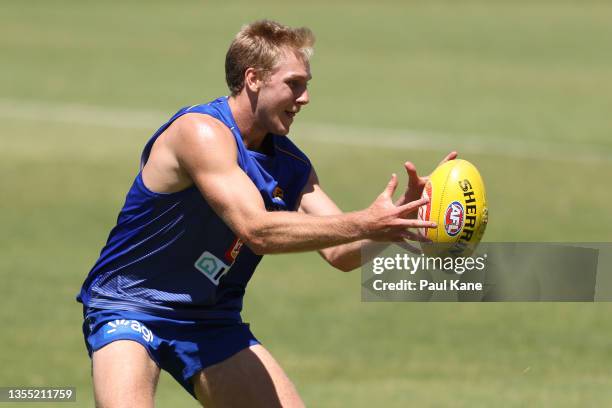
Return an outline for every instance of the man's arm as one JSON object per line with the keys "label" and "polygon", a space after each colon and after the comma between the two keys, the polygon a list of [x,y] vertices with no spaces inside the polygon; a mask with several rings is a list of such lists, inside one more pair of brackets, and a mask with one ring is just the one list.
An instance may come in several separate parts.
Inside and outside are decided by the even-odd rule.
{"label": "man's arm", "polygon": [[[370,260],[362,258],[364,248],[374,242],[370,240],[360,240],[349,243],[319,250],[321,256],[334,267],[343,271],[350,271]],[[321,188],[316,174],[313,170],[301,197],[299,211],[309,214],[324,215],[334,215],[343,213]],[[413,163],[407,161],[404,165],[408,175],[408,184],[404,193],[395,204],[400,206],[418,199],[422,194],[423,189],[429,179],[429,176],[423,177],[418,176],[416,168]],[[416,241],[426,241],[426,238],[419,234],[410,232],[406,238]],[[444,157],[438,166],[457,157],[457,152],[453,151]],[[415,250],[412,246],[400,240],[399,245],[410,251]],[[407,214],[407,218],[416,219],[416,211]]]}
{"label": "man's arm", "polygon": [[237,148],[232,134],[223,124],[215,119],[204,115],[188,114],[178,120],[175,137],[170,139],[169,148],[175,155],[181,169],[191,178],[218,216],[257,254],[316,250],[363,239],[370,239],[382,241],[397,241],[408,235],[407,228],[416,227],[434,227],[436,223],[405,219],[406,215],[424,204],[425,200],[419,200],[396,207],[390,199],[397,185],[395,174],[385,189],[368,209],[349,213],[314,215],[292,212],[268,212],[257,188],[237,163]]}

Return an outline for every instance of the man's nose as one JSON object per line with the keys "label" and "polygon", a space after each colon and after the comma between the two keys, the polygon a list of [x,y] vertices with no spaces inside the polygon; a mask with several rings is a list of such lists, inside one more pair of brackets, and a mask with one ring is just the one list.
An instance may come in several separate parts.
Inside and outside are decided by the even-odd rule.
{"label": "man's nose", "polygon": [[305,105],[309,103],[310,100],[308,91],[306,88],[300,95],[295,102],[301,105]]}

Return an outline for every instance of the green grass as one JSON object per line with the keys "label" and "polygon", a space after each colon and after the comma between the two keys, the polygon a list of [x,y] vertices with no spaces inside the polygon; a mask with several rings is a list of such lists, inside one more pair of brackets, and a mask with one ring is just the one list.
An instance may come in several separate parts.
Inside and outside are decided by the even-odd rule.
{"label": "green grass", "polygon": [[[451,138],[463,157],[477,164],[486,181],[492,218],[485,238],[491,241],[610,241],[612,152],[610,111],[612,107],[612,54],[608,40],[612,34],[612,7],[602,2],[435,2],[318,3],[294,5],[280,3],[211,5],[189,1],[177,5],[164,2],[58,2],[3,3],[0,18],[0,105],[11,104],[25,112],[30,103],[53,106],[89,105],[101,113],[108,109],[172,112],[180,106],[225,94],[222,65],[225,49],[240,24],[265,16],[312,27],[319,39],[313,64],[312,102],[296,121],[295,137],[314,162],[325,189],[346,210],[363,208],[381,191],[391,172],[403,172],[401,163],[411,159],[426,173],[447,152],[437,148],[438,133]],[[335,407],[472,406],[606,406],[612,399],[609,304],[471,304],[361,303],[360,275],[335,272],[313,254],[266,257],[253,278],[245,300],[245,319],[286,369],[309,406]],[[2,281],[0,385],[75,385],[80,406],[92,406],[90,370],[80,330],[80,308],[73,298],[105,240],[136,171],[141,147],[160,122],[135,128],[48,119],[31,120],[0,110],[0,222],[0,277]],[[431,138],[431,146],[390,148],[382,143],[392,130],[411,129]],[[192,399],[165,375],[158,390],[158,406],[194,406]],[[353,130],[372,129],[371,146],[348,145]],[[471,149],[467,140],[503,147],[492,154]],[[534,143],[549,147],[558,157],[538,161]],[[311,130],[319,124],[338,127],[325,143],[325,132]],[[599,160],[575,159],[574,150],[594,155]],[[509,143],[518,150],[510,155],[502,151]]]}

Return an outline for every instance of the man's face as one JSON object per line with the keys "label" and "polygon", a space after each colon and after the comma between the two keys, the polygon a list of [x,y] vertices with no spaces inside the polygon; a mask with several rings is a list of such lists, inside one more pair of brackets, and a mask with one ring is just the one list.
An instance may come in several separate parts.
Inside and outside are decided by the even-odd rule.
{"label": "man's face", "polygon": [[288,134],[291,125],[295,116],[303,106],[310,102],[307,88],[308,82],[311,78],[309,63],[297,56],[295,52],[288,51],[283,54],[276,66],[263,83],[259,91],[257,105],[255,114],[260,125],[268,131],[275,134],[284,135]]}

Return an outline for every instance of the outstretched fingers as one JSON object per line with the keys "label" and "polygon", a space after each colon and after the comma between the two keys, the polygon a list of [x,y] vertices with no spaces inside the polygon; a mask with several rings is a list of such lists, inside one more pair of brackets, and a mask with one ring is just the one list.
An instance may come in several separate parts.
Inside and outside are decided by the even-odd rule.
{"label": "outstretched fingers", "polygon": [[404,165],[405,169],[409,177],[409,181],[414,180],[418,180],[418,175],[416,167],[412,162],[408,161],[404,163]]}
{"label": "outstretched fingers", "polygon": [[402,205],[396,208],[398,212],[401,217],[404,217],[418,209],[420,207],[428,203],[430,199],[426,196],[424,196],[419,199]]}
{"label": "outstretched fingers", "polygon": [[451,160],[453,160],[457,158],[458,154],[456,151],[452,151],[440,162],[438,166],[439,166]]}
{"label": "outstretched fingers", "polygon": [[384,196],[387,198],[391,199],[397,187],[398,182],[397,180],[397,176],[394,172],[391,176],[391,178],[382,194]]}
{"label": "outstretched fingers", "polygon": [[400,225],[405,228],[437,228],[437,223],[430,221],[421,220],[417,219],[403,219],[400,221],[402,221]]}

